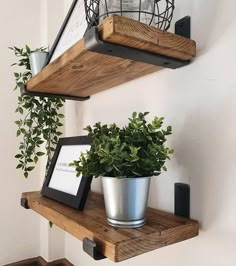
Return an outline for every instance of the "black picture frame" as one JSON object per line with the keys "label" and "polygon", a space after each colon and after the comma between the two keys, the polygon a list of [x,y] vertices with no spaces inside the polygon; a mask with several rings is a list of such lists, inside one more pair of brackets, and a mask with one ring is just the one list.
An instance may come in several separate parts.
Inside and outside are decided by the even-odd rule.
{"label": "black picture frame", "polygon": [[78,0],[74,0],[72,3],[70,8],[63,23],[53,44],[51,49],[50,50],[47,58],[45,64],[45,66],[49,64],[54,53],[61,38],[68,23],[72,14],[73,14],[75,8],[78,2]]}
{"label": "black picture frame", "polygon": [[57,161],[59,155],[63,146],[70,145],[90,145],[90,142],[88,136],[77,136],[79,137],[61,138],[60,138],[54,154],[53,158],[43,185],[41,192],[42,195],[51,199],[55,200],[68,206],[74,208],[78,210],[83,210],[85,205],[88,194],[90,190],[91,183],[92,181],[92,177],[81,177],[81,179],[78,190],[76,195],[73,195],[53,188],[49,187],[50,183]]}

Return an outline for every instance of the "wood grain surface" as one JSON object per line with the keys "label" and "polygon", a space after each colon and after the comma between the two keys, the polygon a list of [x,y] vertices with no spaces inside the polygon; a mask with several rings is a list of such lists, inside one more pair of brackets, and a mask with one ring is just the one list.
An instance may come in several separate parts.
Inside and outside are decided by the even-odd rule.
{"label": "wood grain surface", "polygon": [[[33,92],[37,92],[57,94],[62,94],[85,97],[127,82],[157,71],[162,67],[102,54],[87,51],[85,47],[84,40],[81,39],[58,58],[47,66],[27,83],[27,89]],[[194,57],[196,52],[196,43],[191,40],[171,33],[163,32],[157,29],[136,21],[120,16],[107,17],[99,27],[100,36],[104,40],[109,42],[121,44],[126,46],[161,54],[167,56],[184,60],[188,60]]]}
{"label": "wood grain surface", "polygon": [[61,204],[57,202],[41,196],[39,192],[28,192],[22,194],[22,198],[27,199],[30,208],[58,226],[75,237],[81,240],[86,236],[97,243],[99,252],[110,259],[116,262],[122,261],[155,249],[179,242],[194,237],[198,235],[198,222],[190,219],[182,218],[166,212],[150,208],[147,209],[147,222],[145,226],[135,229],[120,229],[109,226],[106,222],[103,197],[100,193],[90,192],[84,211],[78,211]]}
{"label": "wood grain surface", "polygon": [[196,42],[192,40],[183,37],[172,33],[166,32],[131,19],[124,17],[115,15],[107,18],[99,27],[100,35],[103,40],[109,42],[116,43],[131,47],[156,53],[183,60],[189,60],[193,58],[196,54]]}

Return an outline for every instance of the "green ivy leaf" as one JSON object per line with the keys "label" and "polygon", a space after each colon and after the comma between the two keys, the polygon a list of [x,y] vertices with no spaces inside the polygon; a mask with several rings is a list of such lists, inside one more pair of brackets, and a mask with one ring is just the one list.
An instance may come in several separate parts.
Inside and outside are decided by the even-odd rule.
{"label": "green ivy leaf", "polygon": [[40,157],[41,156],[45,155],[45,153],[43,152],[37,152],[36,155]]}
{"label": "green ivy leaf", "polygon": [[23,113],[24,112],[22,107],[18,107],[18,110],[22,115]]}
{"label": "green ivy leaf", "polygon": [[31,52],[30,48],[26,45],[25,48],[26,46],[26,50],[29,55]]}
{"label": "green ivy leaf", "polygon": [[26,178],[28,178],[28,172],[24,172],[25,179]]}
{"label": "green ivy leaf", "polygon": [[167,168],[164,166],[161,168],[165,171],[167,171]]}
{"label": "green ivy leaf", "polygon": [[36,155],[34,158],[34,163],[36,164],[38,161],[38,157]]}
{"label": "green ivy leaf", "polygon": [[53,224],[50,220],[49,222],[49,227],[52,228],[53,226]]}
{"label": "green ivy leaf", "polygon": [[20,130],[22,134],[26,134],[28,132],[23,128],[20,129]]}
{"label": "green ivy leaf", "polygon": [[22,164],[18,164],[16,168],[17,169],[22,168],[23,165]]}

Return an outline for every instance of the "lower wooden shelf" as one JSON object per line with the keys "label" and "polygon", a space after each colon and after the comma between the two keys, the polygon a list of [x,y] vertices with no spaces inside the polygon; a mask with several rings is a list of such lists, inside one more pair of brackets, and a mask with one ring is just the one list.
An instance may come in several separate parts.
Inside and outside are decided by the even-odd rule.
{"label": "lower wooden shelf", "polygon": [[94,241],[98,246],[98,251],[106,257],[116,262],[122,261],[147,252],[153,250],[198,236],[199,226],[197,221],[176,216],[172,214],[151,208],[147,208],[147,222],[145,226],[137,229],[120,229],[112,227],[106,224],[106,219],[103,199],[102,195],[94,192],[90,192],[84,211],[78,211],[57,202],[44,197],[38,192],[27,192],[22,194],[23,202],[27,203],[27,207],[33,210],[78,239],[82,240],[86,237]]}

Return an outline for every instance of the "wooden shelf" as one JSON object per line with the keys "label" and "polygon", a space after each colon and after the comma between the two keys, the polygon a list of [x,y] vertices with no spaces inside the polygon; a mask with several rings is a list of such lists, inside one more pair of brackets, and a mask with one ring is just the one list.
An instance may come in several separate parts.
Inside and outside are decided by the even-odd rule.
{"label": "wooden shelf", "polygon": [[172,214],[150,208],[147,209],[147,222],[145,226],[137,229],[118,229],[107,225],[105,215],[103,199],[102,195],[94,192],[90,192],[84,211],[78,211],[42,196],[37,192],[28,192],[22,194],[22,198],[27,203],[28,207],[41,215],[75,237],[81,240],[86,237],[96,242],[99,252],[108,258],[116,262],[122,261],[141,254],[197,236],[199,227],[197,221],[176,216]]}
{"label": "wooden shelf", "polygon": [[[63,54],[53,62],[45,67],[40,73],[35,76],[28,82],[26,87],[29,92],[34,92],[54,94],[61,94],[80,97],[86,97],[132,80],[160,70],[162,67],[154,65],[103,54],[92,52],[86,49],[84,39],[81,39]],[[112,16],[104,20],[98,28],[100,38],[104,41],[154,53],[185,61],[191,60],[196,55],[196,45],[195,41],[182,37],[178,35],[162,31],[153,27],[144,24],[121,16]]]}

